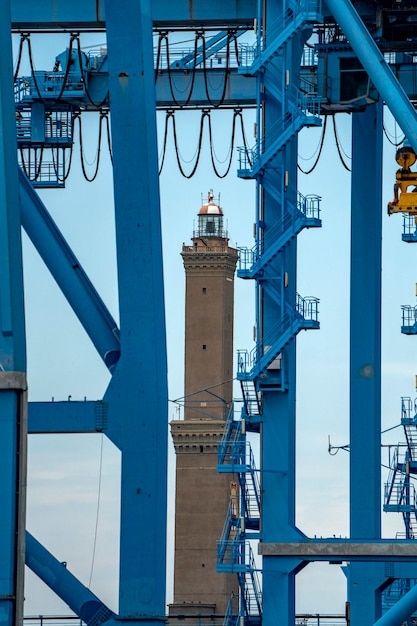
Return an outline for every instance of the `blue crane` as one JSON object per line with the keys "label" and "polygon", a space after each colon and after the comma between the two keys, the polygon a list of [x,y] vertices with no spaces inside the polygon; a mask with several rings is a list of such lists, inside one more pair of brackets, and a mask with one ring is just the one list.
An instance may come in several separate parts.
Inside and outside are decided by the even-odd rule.
{"label": "blue crane", "polygon": [[[157,102],[174,104],[174,93],[168,93],[170,71],[196,71],[197,87],[187,106],[256,106],[258,135],[255,146],[240,151],[239,177],[256,180],[256,246],[241,250],[240,276],[255,281],[257,341],[255,353],[240,352],[237,371],[244,395],[244,427],[229,423],[225,447],[235,452],[232,461],[246,471],[239,473],[240,491],[257,502],[255,516],[244,499],[241,506],[248,529],[256,533],[262,558],[262,599],[244,539],[233,522],[226,524],[222,562],[235,569],[264,626],[295,623],[295,576],[312,561],[349,562],[347,573],[351,625],[396,624],[417,607],[413,589],[381,618],[381,592],[395,577],[394,566],[401,562],[403,578],[416,578],[417,548],[410,539],[402,543],[381,539],[380,452],[381,357],[381,238],[382,100],[387,104],[413,149],[417,151],[416,113],[411,101],[416,95],[400,68],[414,64],[414,3],[300,0],[191,3],[184,0],[168,3],[145,0],[86,0],[82,3],[12,0],[0,6],[0,204],[2,265],[0,276],[0,423],[1,467],[0,496],[3,508],[0,524],[0,623],[9,626],[22,622],[24,561],[40,564],[39,571],[57,566],[52,557],[25,530],[24,510],[27,432],[103,432],[122,451],[119,605],[116,617],[72,578],[60,588],[56,576],[45,577],[52,588],[90,623],[154,624],[165,620],[167,399],[164,307],[155,113]],[[296,337],[301,329],[319,329],[318,298],[304,298],[297,291],[297,234],[307,226],[321,226],[319,195],[301,196],[297,189],[297,133],[305,126],[320,126],[323,116],[338,110],[350,110],[353,119],[350,350],[350,540],[308,538],[295,524]],[[110,106],[111,118],[120,329],[37,195],[36,186],[62,185],[65,178],[63,151],[72,149],[74,120],[82,109],[98,108],[105,117]],[[20,228],[22,224],[73,308],[112,376],[101,401],[90,403],[28,403]],[[13,83],[10,32],[63,31],[75,33],[85,30],[106,30],[108,52],[91,61],[71,36],[69,49],[57,57],[54,72],[36,72]],[[237,31],[251,28],[256,17],[256,45],[246,48],[239,65],[230,69],[228,97],[212,99],[204,89],[205,67],[197,74],[198,66],[224,48]],[[191,30],[205,27],[217,30],[205,52],[203,44],[166,68],[156,91],[152,29],[166,30],[185,27]],[[261,433],[262,499],[245,439],[245,430]],[[325,74],[300,68],[305,46],[314,30]],[[384,53],[398,53],[399,80],[393,75]],[[42,162],[42,149],[53,153],[47,168]],[[362,472],[365,453],[368,461],[367,473]],[[134,126],[129,121],[132,109],[136,110]]]}

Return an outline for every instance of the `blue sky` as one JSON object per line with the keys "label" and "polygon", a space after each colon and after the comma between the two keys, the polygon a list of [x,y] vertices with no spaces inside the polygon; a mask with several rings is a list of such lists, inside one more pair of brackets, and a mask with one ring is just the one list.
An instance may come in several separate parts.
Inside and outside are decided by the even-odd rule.
{"label": "blue sky", "polygon": [[[349,246],[350,234],[350,177],[338,158],[330,127],[317,169],[309,176],[299,175],[300,192],[321,195],[323,227],[302,232],[299,237],[298,292],[319,297],[321,330],[302,333],[297,341],[298,359],[297,405],[298,423],[297,525],[308,535],[348,535],[348,454],[341,450],[335,457],[327,454],[328,434],[334,446],[348,443]],[[117,547],[119,454],[103,436],[31,436],[29,448],[28,529],[87,585],[90,579],[96,522],[101,448],[103,452],[100,507],[97,530],[97,543],[91,589],[115,609],[117,601]],[[171,146],[160,181],[164,253],[170,400],[183,396],[184,273],[180,253],[182,243],[189,241],[202,197],[211,187],[216,195],[221,192],[221,203],[227,220],[231,245],[251,245],[255,209],[255,184],[236,177],[237,162],[226,179],[218,180],[212,172],[206,134],[201,162],[195,177],[188,181],[179,174]],[[30,400],[100,399],[110,377],[61,294],[25,235],[24,239],[25,293],[27,312],[28,371]],[[383,427],[393,426],[400,421],[400,395],[414,395],[415,339],[401,335],[401,304],[415,304],[415,246],[401,242],[402,216],[386,216],[386,203],[392,199],[395,173],[395,148],[385,140],[383,194]],[[88,184],[82,178],[77,157],[66,190],[42,191],[42,198],[115,318],[117,319],[117,293],[112,194],[109,158],[105,150],[97,182]],[[299,577],[298,611],[304,612],[344,612],[345,579],[337,566],[311,565]],[[254,319],[254,284],[237,278],[235,309],[235,347],[251,348]],[[67,613],[66,608],[29,573],[26,594],[26,614]],[[187,113],[178,118],[180,150],[187,161],[193,158],[198,135],[199,115]],[[64,49],[68,38],[52,37],[34,41],[36,68],[52,69],[54,57]],[[216,111],[213,115],[214,142],[220,160],[227,156],[231,114]],[[303,158],[313,153],[320,139],[321,129],[310,128],[301,132],[299,153]],[[98,119],[92,115],[88,123],[87,160],[94,161]],[[343,146],[350,155],[350,116],[341,115],[336,118]],[[400,518],[393,514],[383,514],[385,536],[392,536],[403,526]],[[169,522],[169,590],[171,586],[173,511],[170,497]],[[403,437],[400,429],[393,431],[384,439],[392,443]],[[245,114],[248,137],[252,133],[253,113]],[[173,493],[173,452],[170,446],[170,492]],[[394,134],[395,123],[387,113],[386,128]],[[169,419],[177,417],[175,404],[169,404]],[[162,133],[164,114],[160,114],[160,127]],[[303,168],[310,164],[300,159]]]}

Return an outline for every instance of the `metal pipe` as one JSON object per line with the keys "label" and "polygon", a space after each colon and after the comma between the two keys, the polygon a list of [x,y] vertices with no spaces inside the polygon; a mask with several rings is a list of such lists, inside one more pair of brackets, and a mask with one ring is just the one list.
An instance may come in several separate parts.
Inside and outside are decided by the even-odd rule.
{"label": "metal pipe", "polygon": [[382,617],[375,622],[374,626],[401,626],[404,622],[417,608],[417,585],[416,585],[397,601],[395,605],[388,610]]}
{"label": "metal pipe", "polygon": [[26,565],[55,593],[68,605],[73,612],[81,618],[87,625],[98,626],[110,620],[114,614],[104,603],[87,588],[67,569],[65,562],[60,562],[37,541],[30,533],[26,531]]}

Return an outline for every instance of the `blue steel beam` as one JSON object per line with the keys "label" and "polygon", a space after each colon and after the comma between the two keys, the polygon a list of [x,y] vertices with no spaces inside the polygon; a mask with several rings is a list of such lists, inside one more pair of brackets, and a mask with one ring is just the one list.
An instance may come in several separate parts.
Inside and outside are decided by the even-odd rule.
{"label": "blue steel beam", "polygon": [[77,401],[53,402],[29,402],[28,407],[28,434],[49,434],[53,433],[57,434],[72,433],[94,433],[107,431],[108,427],[108,416],[109,408],[107,403],[102,401]]}
{"label": "blue steel beam", "polygon": [[77,316],[107,367],[112,371],[120,355],[119,331],[115,322],[89,279],[36,192],[25,175],[20,170],[20,204],[22,225]]}
{"label": "blue steel beam", "polygon": [[[190,74],[193,70],[184,71],[171,69],[169,74],[167,70],[159,70],[156,85],[157,109],[164,109],[176,106],[171,91],[171,83],[175,98],[180,103],[186,100],[189,94]],[[212,107],[212,103],[220,101],[222,95],[225,76],[225,67],[215,70],[211,68],[206,70],[207,82],[204,76],[204,70],[196,69],[191,102],[187,107]],[[230,69],[227,80],[228,84],[222,105],[222,109],[226,107],[254,107],[256,102],[256,78],[238,74],[236,69]],[[207,84],[209,88],[209,98],[207,94]]]}
{"label": "blue steel beam", "polygon": [[[158,70],[156,82],[157,109],[175,108],[183,105],[190,95],[190,83],[192,86],[191,103],[183,108],[202,107],[213,108],[213,103],[218,103],[223,96],[224,80],[228,81],[221,108],[230,107],[254,107],[256,100],[256,79],[238,73],[237,68],[231,68],[226,77],[226,69],[225,66],[216,69],[208,68],[205,72],[201,69],[196,69],[193,81],[190,81],[190,71],[179,69],[162,69]],[[101,71],[97,74],[94,70],[86,74],[88,86],[89,97],[71,85],[65,91],[65,101],[86,111],[97,112],[97,106],[93,103],[101,102],[108,89],[108,75],[106,71]],[[65,71],[45,73],[54,87],[53,91],[41,90],[42,98],[53,103],[58,96],[62,83],[55,79],[63,78]],[[39,94],[30,76],[22,77],[21,81],[30,85],[30,94],[25,93],[19,104],[26,107],[40,101]],[[76,86],[81,83],[73,81]],[[108,100],[103,106],[108,106]]]}
{"label": "blue steel beam", "polygon": [[[364,539],[375,540],[381,538],[381,296],[382,248],[382,140],[383,136],[382,101],[352,116],[351,235],[350,329],[350,535],[352,539]],[[381,608],[376,605],[373,591],[370,586],[372,565],[362,568],[351,564],[349,596],[351,604],[351,620],[353,625],[371,626],[380,613]]]}
{"label": "blue steel beam", "polygon": [[326,4],[343,31],[358,58],[399,125],[408,139],[415,151],[417,151],[417,113],[406,94],[376,45],[350,0],[326,0]]}
{"label": "blue steel beam", "polygon": [[120,320],[121,357],[104,399],[109,402],[110,418],[119,424],[121,459],[121,514],[120,537],[119,617],[126,625],[140,622],[145,626],[165,621],[166,536],[168,419],[167,410],[167,375],[160,208],[152,34],[151,5],[148,0],[106,0],[109,77],[113,147],[113,168]]}
{"label": "blue steel beam", "polygon": [[[106,16],[110,19],[110,13],[106,6],[106,0],[38,0],[34,2],[30,0],[11,0],[12,25],[14,29],[34,30],[49,29],[97,29],[104,30],[105,26]],[[256,14],[256,6],[257,0],[212,0],[208,3],[191,0],[177,0],[173,2],[167,2],[163,0],[152,0],[152,16],[155,24],[161,26],[177,26],[183,28],[185,22],[194,23],[200,26],[204,24],[213,25],[217,24],[224,25],[240,23],[251,25]]]}
{"label": "blue steel beam", "polygon": [[114,616],[113,612],[87,588],[68,570],[65,562],[60,562],[33,537],[30,533],[26,531],[26,565],[78,616],[89,626],[100,626]]}
{"label": "blue steel beam", "polygon": [[0,365],[0,500],[1,504],[0,527],[0,622],[2,626],[14,626],[22,622],[24,592],[23,587],[24,553],[27,418],[26,363],[21,236],[17,167],[17,150],[15,126],[15,111],[13,97],[13,66],[10,30],[10,2],[6,0],[0,3]]}

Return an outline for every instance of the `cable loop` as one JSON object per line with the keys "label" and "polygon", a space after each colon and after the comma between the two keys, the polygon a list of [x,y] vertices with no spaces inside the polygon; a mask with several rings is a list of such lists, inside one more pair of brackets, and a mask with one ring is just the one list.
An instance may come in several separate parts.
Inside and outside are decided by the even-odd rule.
{"label": "cable loop", "polygon": [[306,171],[302,169],[300,165],[297,164],[298,169],[304,174],[308,175],[309,174],[315,169],[320,159],[324,143],[327,125],[327,116],[325,116],[322,133],[317,157],[313,165],[310,169]]}
{"label": "cable loop", "polygon": [[79,66],[81,74],[81,80],[83,83],[86,95],[90,103],[97,109],[101,109],[108,101],[109,95],[109,91],[107,91],[102,101],[97,103],[92,98],[88,89],[87,84],[88,81],[86,80],[85,75],[87,75],[87,70],[83,69],[81,49],[81,44],[79,34],[76,38],[77,40],[77,46]]}

